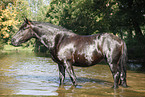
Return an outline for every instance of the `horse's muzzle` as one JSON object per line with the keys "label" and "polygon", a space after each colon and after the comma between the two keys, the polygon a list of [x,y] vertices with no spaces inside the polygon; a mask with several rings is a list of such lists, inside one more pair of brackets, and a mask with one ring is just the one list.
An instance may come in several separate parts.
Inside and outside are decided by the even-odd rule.
{"label": "horse's muzzle", "polygon": [[17,40],[14,38],[11,39],[11,44],[15,46],[19,46],[19,43],[15,41]]}

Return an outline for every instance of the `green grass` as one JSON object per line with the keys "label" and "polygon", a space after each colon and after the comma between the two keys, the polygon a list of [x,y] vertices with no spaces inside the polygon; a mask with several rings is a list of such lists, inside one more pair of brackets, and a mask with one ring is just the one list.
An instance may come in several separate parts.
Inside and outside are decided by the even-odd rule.
{"label": "green grass", "polygon": [[4,45],[4,47],[3,51],[15,51],[28,50],[32,51],[33,49],[33,47],[25,47],[19,46],[21,47],[17,47],[10,45]]}

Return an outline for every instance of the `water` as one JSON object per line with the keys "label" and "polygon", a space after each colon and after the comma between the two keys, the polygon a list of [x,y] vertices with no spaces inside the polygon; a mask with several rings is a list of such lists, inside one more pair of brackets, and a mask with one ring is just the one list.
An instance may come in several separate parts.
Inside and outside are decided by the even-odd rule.
{"label": "water", "polygon": [[28,51],[19,51],[21,52],[9,51],[11,52],[6,52],[2,54],[0,54],[0,96],[6,95],[15,96],[49,96],[70,97],[105,97],[103,96],[110,97],[141,97],[145,96],[145,74],[143,73],[137,73],[134,71],[128,71],[127,74],[127,82],[129,86],[130,87],[126,88],[119,87],[119,89],[112,89],[113,81],[111,73],[109,68],[108,65],[105,65],[99,64],[95,66],[85,68],[77,67],[74,68],[77,76],[77,81],[79,85],[79,86],[75,87],[70,84],[72,84],[70,79],[69,78],[68,73],[66,76],[65,85],[60,87],[59,84],[59,80],[58,69],[57,64],[52,61],[51,58],[36,55],[32,52]]}

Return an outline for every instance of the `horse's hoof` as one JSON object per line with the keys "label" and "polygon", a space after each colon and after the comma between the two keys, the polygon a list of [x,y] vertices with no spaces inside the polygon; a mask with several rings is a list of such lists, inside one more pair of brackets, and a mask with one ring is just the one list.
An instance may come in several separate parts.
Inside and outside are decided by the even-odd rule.
{"label": "horse's hoof", "polygon": [[117,86],[112,86],[113,90],[114,89],[120,88]]}
{"label": "horse's hoof", "polygon": [[75,83],[76,84],[73,84],[75,87],[79,85]]}
{"label": "horse's hoof", "polygon": [[122,87],[126,88],[130,87],[128,85],[124,84],[120,86],[122,86]]}

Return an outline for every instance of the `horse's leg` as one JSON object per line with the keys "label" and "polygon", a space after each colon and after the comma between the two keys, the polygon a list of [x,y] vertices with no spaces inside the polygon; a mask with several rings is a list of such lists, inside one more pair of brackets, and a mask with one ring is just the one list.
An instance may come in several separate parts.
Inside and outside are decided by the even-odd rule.
{"label": "horse's leg", "polygon": [[68,72],[69,75],[74,86],[75,85],[76,86],[77,85],[76,80],[76,76],[73,69],[72,65],[69,61],[65,61],[64,64],[65,67],[67,72]]}
{"label": "horse's leg", "polygon": [[124,87],[127,87],[126,80],[126,67],[122,66],[121,68],[120,79],[120,85]]}
{"label": "horse's leg", "polygon": [[59,74],[60,84],[61,86],[64,82],[65,76],[65,69],[64,65],[58,64],[59,70]]}
{"label": "horse's leg", "polygon": [[114,81],[114,85],[113,88],[118,88],[118,84],[120,77],[119,66],[118,66],[115,64],[109,63],[109,66],[113,76]]}
{"label": "horse's leg", "polygon": [[127,49],[123,48],[123,52],[120,59],[120,71],[121,69],[120,78],[120,85],[124,87],[127,87],[126,78],[126,60],[127,62],[126,55],[126,51],[125,50]]}

